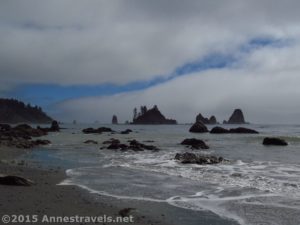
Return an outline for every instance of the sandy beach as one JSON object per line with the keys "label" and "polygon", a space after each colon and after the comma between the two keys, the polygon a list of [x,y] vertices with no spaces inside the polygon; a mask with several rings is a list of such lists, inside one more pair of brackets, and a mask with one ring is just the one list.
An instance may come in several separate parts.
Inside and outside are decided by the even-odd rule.
{"label": "sandy beach", "polygon": [[[23,177],[32,180],[35,184],[29,187],[0,185],[0,207],[1,217],[8,214],[12,220],[13,215],[22,215],[31,219],[30,217],[36,215],[39,221],[32,224],[44,224],[48,222],[41,222],[44,216],[65,216],[69,217],[73,216],[90,217],[106,217],[110,216],[113,218],[120,218],[119,211],[125,208],[135,208],[136,205],[126,202],[94,194],[89,194],[87,191],[75,186],[67,186],[57,185],[66,178],[65,172],[59,168],[51,168],[47,169],[37,166],[29,165],[23,161],[19,162],[13,158],[30,150],[17,149],[5,147],[0,147],[0,173],[7,175],[14,175]],[[141,214],[138,209],[134,209],[127,215],[132,217],[134,222],[130,224],[167,224],[164,220],[164,216],[160,215],[161,218],[155,219],[151,218],[147,215]],[[81,222],[80,224],[96,224],[93,222]],[[108,223],[111,224],[126,224],[124,223]],[[104,222],[98,224],[108,224]],[[71,224],[77,224],[76,222]]]}

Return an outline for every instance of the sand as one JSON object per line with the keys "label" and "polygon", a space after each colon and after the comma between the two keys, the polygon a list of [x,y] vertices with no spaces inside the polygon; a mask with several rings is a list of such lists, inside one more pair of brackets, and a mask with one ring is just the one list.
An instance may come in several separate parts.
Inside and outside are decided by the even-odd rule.
{"label": "sand", "polygon": [[[35,182],[34,186],[25,187],[0,185],[0,216],[6,215],[10,215],[12,220],[13,215],[23,215],[27,218],[32,221],[32,216],[36,214],[39,221],[31,224],[46,224],[40,220],[45,220],[51,216],[85,216],[100,217],[104,218],[105,216],[120,217],[119,211],[125,208],[133,208],[137,207],[126,201],[121,202],[116,199],[114,199],[96,194],[91,194],[84,190],[76,186],[67,186],[57,185],[66,178],[65,172],[59,168],[51,168],[47,169],[40,167],[29,165],[25,162],[15,160],[15,157],[31,150],[24,150],[11,148],[0,146],[0,174],[20,176]],[[138,209],[133,209],[129,214],[134,222],[129,224],[166,224],[162,215],[161,218],[150,218],[139,213]],[[94,222],[88,223],[89,222],[74,223],[73,224],[95,224]],[[96,224],[126,224],[128,223],[103,223]]]}

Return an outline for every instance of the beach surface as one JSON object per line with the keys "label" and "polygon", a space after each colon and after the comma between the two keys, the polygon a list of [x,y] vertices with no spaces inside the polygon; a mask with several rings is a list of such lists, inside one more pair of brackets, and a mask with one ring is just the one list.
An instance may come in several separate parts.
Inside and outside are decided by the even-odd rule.
{"label": "beach surface", "polygon": [[[70,217],[74,216],[87,217],[102,217],[104,221],[106,217],[111,217],[115,219],[120,219],[119,211],[125,208],[133,208],[137,206],[127,201],[122,201],[94,194],[91,194],[87,191],[75,186],[63,186],[58,184],[66,178],[65,172],[60,168],[45,168],[41,166],[30,165],[25,161],[16,161],[14,158],[31,150],[27,150],[11,148],[0,146],[0,173],[3,175],[12,175],[19,176],[34,181],[34,186],[16,186],[0,185],[0,207],[1,217],[8,215],[12,221],[13,215],[24,216],[34,224],[43,224],[47,223],[46,218],[53,216],[65,216]],[[128,215],[129,220],[131,215],[133,223],[126,222],[132,224],[167,224],[162,214],[156,219],[150,218],[149,215],[144,215],[137,209],[132,209]],[[101,223],[96,224],[125,224],[127,223],[110,223],[105,221]],[[32,221],[34,215],[37,215],[38,221],[34,223]],[[95,224],[94,222],[78,222],[78,224]],[[71,224],[77,224],[76,222]]]}

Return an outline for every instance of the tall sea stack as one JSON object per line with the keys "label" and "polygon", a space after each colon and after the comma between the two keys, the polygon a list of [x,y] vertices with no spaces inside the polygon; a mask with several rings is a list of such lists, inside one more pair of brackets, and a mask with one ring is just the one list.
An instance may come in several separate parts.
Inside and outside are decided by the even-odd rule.
{"label": "tall sea stack", "polygon": [[113,115],[112,120],[112,124],[118,124],[118,120],[116,115]]}
{"label": "tall sea stack", "polygon": [[246,124],[243,113],[241,109],[235,109],[233,113],[230,117],[228,121],[225,121],[222,123],[227,124]]}

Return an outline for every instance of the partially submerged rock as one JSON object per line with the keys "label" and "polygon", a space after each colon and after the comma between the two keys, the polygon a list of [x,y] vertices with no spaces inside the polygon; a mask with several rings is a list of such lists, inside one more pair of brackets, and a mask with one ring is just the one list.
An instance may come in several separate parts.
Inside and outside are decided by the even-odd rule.
{"label": "partially submerged rock", "polygon": [[204,155],[203,155],[186,152],[184,153],[178,153],[176,154],[175,159],[180,161],[181,163],[186,164],[198,164],[202,165],[209,164],[215,164],[223,162],[225,160],[221,157],[212,156]]}
{"label": "partially submerged rock", "polygon": [[104,144],[108,144],[107,149],[121,150],[124,151],[131,150],[135,151],[139,151],[150,150],[155,151],[160,150],[155,146],[151,145],[147,145],[139,142],[135,140],[129,140],[129,145],[127,144],[122,143],[117,139],[111,139],[102,143]]}
{"label": "partially submerged rock", "polygon": [[198,121],[196,122],[195,122],[189,130],[189,132],[196,133],[203,133],[208,132],[208,129],[207,128],[202,122]]}
{"label": "partially submerged rock", "polygon": [[207,118],[201,115],[203,114],[199,113],[196,118],[196,122],[200,122],[204,124],[217,124],[217,121],[215,116],[211,116],[210,118]]}
{"label": "partially submerged rock", "polygon": [[112,120],[112,124],[118,124],[118,119],[116,115],[113,115]]}
{"label": "partially submerged rock", "polygon": [[127,129],[125,130],[120,132],[120,134],[128,134],[134,131],[130,130],[132,129]]}
{"label": "partially submerged rock", "polygon": [[34,184],[33,182],[27,179],[21,177],[15,176],[3,176],[1,177],[0,178],[0,184],[3,185],[20,186],[30,186]]}
{"label": "partially submerged rock", "polygon": [[215,134],[219,134],[230,133],[230,131],[224,128],[218,126],[213,128],[212,129],[210,132],[210,133]]}
{"label": "partially submerged rock", "polygon": [[104,132],[114,132],[111,128],[105,127],[100,127],[96,129],[94,128],[87,128],[82,130],[82,132],[86,134],[90,134],[94,133],[96,134],[100,134]]}
{"label": "partially submerged rock", "polygon": [[285,140],[278,138],[274,138],[266,137],[265,139],[264,137],[263,144],[264,145],[272,145],[283,146],[287,146],[288,144]]}
{"label": "partially submerged rock", "polygon": [[234,133],[247,134],[258,134],[259,132],[255,130],[247,128],[241,127],[237,127],[239,128],[233,128],[229,130],[230,133]]}
{"label": "partially submerged rock", "polygon": [[93,140],[87,140],[83,143],[88,144],[98,144],[98,142]]}
{"label": "partially submerged rock", "polygon": [[189,138],[191,139],[186,139],[181,142],[182,145],[186,145],[191,147],[193,149],[207,149],[209,148],[204,141],[203,141],[199,139],[193,138]]}

